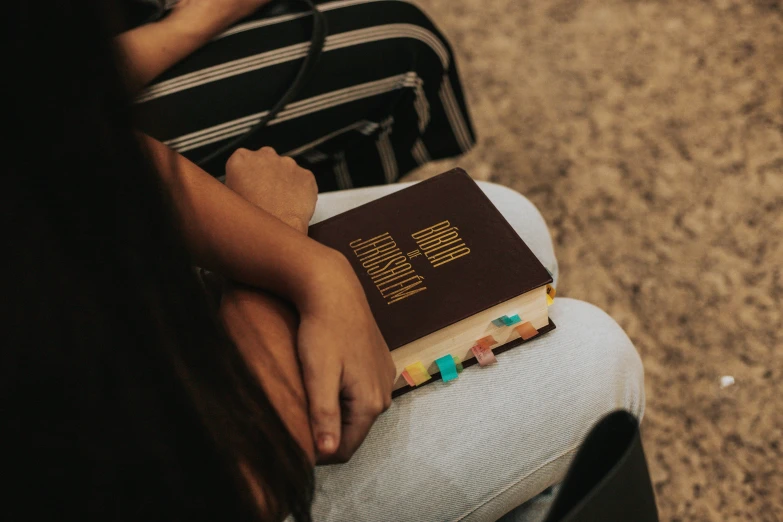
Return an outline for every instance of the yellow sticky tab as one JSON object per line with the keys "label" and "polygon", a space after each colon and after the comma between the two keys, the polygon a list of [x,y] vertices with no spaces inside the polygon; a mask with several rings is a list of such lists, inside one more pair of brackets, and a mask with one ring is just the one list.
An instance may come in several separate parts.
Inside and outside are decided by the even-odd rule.
{"label": "yellow sticky tab", "polygon": [[421,362],[416,362],[416,363],[409,365],[405,368],[405,371],[415,384],[417,386],[431,379],[431,377],[426,368]]}
{"label": "yellow sticky tab", "polygon": [[407,371],[402,371],[402,376],[405,380],[408,385],[412,387],[416,386],[416,384],[413,380],[409,375]]}
{"label": "yellow sticky tab", "polygon": [[546,288],[547,300],[547,305],[550,306],[552,305],[555,297],[556,291],[555,287],[554,287],[550,284],[548,284]]}

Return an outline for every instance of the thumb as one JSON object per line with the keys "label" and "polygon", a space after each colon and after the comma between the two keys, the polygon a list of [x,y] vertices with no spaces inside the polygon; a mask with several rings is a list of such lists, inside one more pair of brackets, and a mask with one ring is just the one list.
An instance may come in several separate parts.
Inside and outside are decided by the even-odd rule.
{"label": "thumb", "polygon": [[339,447],[341,435],[340,384],[340,368],[322,365],[319,369],[303,367],[304,381],[308,397],[311,429],[319,458],[328,457],[335,453]]}

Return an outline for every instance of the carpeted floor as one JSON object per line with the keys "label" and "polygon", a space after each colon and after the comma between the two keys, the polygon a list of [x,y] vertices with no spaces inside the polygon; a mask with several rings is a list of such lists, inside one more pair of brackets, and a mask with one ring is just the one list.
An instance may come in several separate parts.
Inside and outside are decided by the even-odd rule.
{"label": "carpeted floor", "polygon": [[[420,179],[459,164],[476,178],[507,184],[537,203],[551,227],[563,273],[558,294],[587,300],[604,308],[625,328],[641,352],[646,368],[647,414],[642,427],[662,520],[783,520],[783,326],[783,25],[783,1],[773,0],[419,0],[455,46],[481,145],[463,158],[430,166],[411,177]],[[736,384],[721,389],[721,376],[733,376]]]}

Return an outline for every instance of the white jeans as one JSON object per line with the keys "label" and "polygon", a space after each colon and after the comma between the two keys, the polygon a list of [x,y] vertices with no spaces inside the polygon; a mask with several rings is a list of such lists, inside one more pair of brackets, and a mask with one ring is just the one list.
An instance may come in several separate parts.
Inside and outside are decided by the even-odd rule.
{"label": "white jeans", "polygon": [[[390,522],[480,521],[495,520],[561,481],[583,437],[604,414],[623,407],[641,419],[644,408],[643,367],[634,346],[616,322],[599,309],[585,302],[558,297],[549,312],[558,328],[538,339],[499,355],[496,366],[467,368],[453,384],[435,383],[395,399],[390,409],[377,420],[365,441],[349,463],[317,468],[313,517],[315,521],[355,522],[374,521]],[[518,193],[498,185],[480,182],[481,187],[558,282],[558,268],[547,226],[535,206]],[[318,221],[403,188],[408,183],[324,194],[320,197],[313,221]],[[539,498],[508,515],[512,520],[535,520],[543,510]]]}

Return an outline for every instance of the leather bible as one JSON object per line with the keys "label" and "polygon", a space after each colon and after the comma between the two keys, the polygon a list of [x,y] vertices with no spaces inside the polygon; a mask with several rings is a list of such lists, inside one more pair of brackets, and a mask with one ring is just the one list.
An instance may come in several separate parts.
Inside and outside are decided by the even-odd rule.
{"label": "leather bible", "polygon": [[451,354],[458,368],[474,365],[477,342],[497,354],[555,328],[548,316],[548,292],[553,293],[551,275],[474,181],[462,169],[455,169],[312,225],[308,231],[312,238],[343,253],[352,265],[363,287],[373,314],[390,350],[397,369],[395,396],[413,389],[410,372],[402,373],[413,364],[436,379],[440,377],[442,367],[437,360]]}

